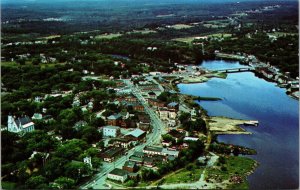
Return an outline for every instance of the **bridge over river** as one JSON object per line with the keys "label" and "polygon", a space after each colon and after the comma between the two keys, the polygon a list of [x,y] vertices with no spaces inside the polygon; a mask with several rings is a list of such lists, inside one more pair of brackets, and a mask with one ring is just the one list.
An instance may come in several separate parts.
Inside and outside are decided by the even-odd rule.
{"label": "bridge over river", "polygon": [[244,68],[245,67],[241,68],[237,68],[225,69],[213,70],[216,71],[224,73],[229,73],[242,72],[253,71],[256,69],[252,67]]}

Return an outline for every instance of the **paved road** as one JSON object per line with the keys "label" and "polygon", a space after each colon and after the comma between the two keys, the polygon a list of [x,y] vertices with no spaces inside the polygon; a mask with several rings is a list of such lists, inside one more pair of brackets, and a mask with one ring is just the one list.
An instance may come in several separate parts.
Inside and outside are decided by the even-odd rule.
{"label": "paved road", "polygon": [[141,94],[140,90],[135,87],[130,81],[131,80],[123,80],[127,86],[131,88],[132,90],[133,95],[135,95],[144,107],[145,108],[145,112],[150,116],[152,123],[153,128],[152,133],[149,133],[146,138],[146,142],[133,148],[127,152],[127,155],[125,155],[119,158],[119,159],[112,163],[104,163],[102,167],[100,172],[96,175],[88,182],[80,187],[83,189],[86,189],[90,187],[91,187],[95,189],[106,189],[109,187],[105,185],[105,182],[107,174],[115,168],[121,168],[131,155],[136,151],[142,151],[144,148],[146,146],[160,143],[160,136],[162,132],[162,130],[166,128],[165,127],[163,123],[158,117],[153,110],[149,107],[147,102]]}

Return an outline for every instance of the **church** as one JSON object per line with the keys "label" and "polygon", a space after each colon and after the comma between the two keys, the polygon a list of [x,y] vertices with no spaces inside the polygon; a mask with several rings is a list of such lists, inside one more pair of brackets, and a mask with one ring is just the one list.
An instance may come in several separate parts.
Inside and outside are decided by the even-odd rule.
{"label": "church", "polygon": [[28,116],[20,117],[17,118],[10,115],[8,117],[8,131],[16,133],[22,133],[31,132],[35,130],[34,125],[34,124]]}

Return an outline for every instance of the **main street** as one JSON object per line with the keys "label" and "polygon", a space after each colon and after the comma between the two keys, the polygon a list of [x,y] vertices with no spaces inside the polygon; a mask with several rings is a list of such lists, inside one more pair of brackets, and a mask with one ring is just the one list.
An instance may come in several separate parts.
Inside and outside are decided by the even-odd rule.
{"label": "main street", "polygon": [[144,107],[145,108],[145,112],[150,116],[153,128],[152,127],[152,132],[147,135],[146,138],[146,142],[139,145],[135,147],[128,151],[126,155],[124,155],[115,161],[111,163],[103,163],[103,165],[101,168],[101,172],[100,172],[93,177],[90,181],[81,186],[82,189],[92,188],[97,189],[106,189],[109,187],[105,185],[105,181],[108,173],[112,171],[115,168],[121,168],[131,155],[136,151],[141,151],[145,148],[144,147],[149,145],[158,144],[160,141],[160,136],[163,131],[165,128],[163,123],[159,118],[155,112],[149,107],[147,102],[143,96],[141,94],[140,90],[135,87],[131,82],[129,79],[123,79],[124,83],[132,90],[133,95],[135,95],[139,101]]}

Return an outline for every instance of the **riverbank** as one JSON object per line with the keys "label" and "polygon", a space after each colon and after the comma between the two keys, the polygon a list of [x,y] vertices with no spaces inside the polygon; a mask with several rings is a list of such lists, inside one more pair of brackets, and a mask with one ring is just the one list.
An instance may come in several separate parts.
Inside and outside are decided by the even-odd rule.
{"label": "riverbank", "polygon": [[215,133],[216,134],[246,134],[248,135],[253,133],[249,132],[239,126],[242,125],[252,122],[250,120],[246,120],[236,119],[224,117],[209,117],[208,121],[209,125],[209,129],[210,131]]}
{"label": "riverbank", "polygon": [[212,78],[219,78],[226,79],[227,75],[226,73],[222,73],[214,71],[205,71],[208,73],[197,76],[182,76],[182,78],[177,80],[176,79],[177,83],[191,84],[189,83],[202,83],[206,82]]}

